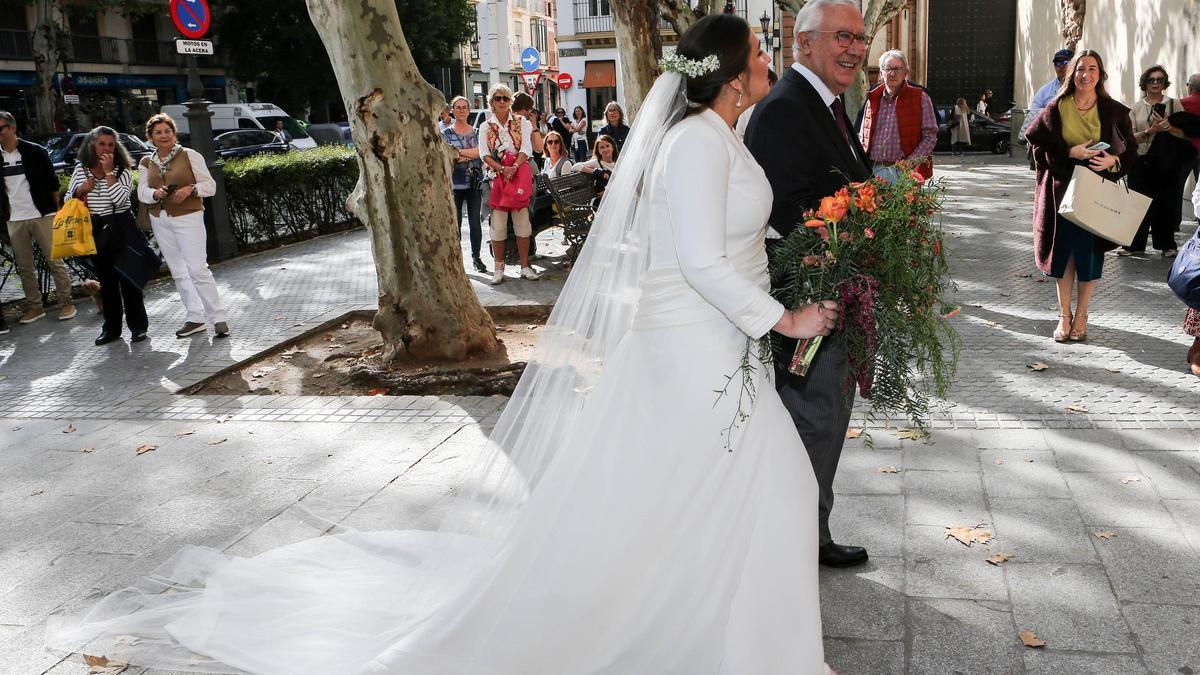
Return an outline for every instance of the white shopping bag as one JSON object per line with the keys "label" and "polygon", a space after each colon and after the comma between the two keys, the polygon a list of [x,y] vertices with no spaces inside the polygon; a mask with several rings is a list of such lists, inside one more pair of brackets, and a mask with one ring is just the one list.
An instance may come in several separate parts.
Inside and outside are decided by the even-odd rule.
{"label": "white shopping bag", "polygon": [[1151,198],[1129,189],[1124,184],[1106,180],[1085,167],[1077,165],[1058,210],[1059,214],[1093,234],[1123,246],[1130,246],[1151,203]]}

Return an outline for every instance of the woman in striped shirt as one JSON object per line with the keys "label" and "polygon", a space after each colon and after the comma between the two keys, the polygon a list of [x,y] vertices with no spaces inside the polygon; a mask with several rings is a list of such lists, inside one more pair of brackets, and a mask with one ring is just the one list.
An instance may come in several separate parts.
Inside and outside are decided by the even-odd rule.
{"label": "woman in striped shirt", "polygon": [[101,334],[95,339],[95,345],[102,345],[119,339],[122,332],[122,315],[132,334],[131,343],[146,340],[148,321],[141,288],[118,273],[115,264],[117,255],[124,247],[129,237],[138,234],[131,206],[132,174],[133,162],[112,128],[101,126],[92,130],[83,141],[66,195],[85,201],[92,215],[93,231],[97,246],[97,253],[92,260],[100,281],[104,320]]}

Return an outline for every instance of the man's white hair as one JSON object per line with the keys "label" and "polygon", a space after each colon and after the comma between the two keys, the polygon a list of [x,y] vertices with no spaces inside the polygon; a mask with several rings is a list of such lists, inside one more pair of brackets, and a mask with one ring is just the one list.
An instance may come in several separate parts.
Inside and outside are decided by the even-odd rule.
{"label": "man's white hair", "polygon": [[1187,86],[1195,92],[1200,94],[1200,73],[1196,73],[1189,76]]}
{"label": "man's white hair", "polygon": [[835,6],[849,6],[861,12],[859,0],[808,0],[796,16],[793,38],[793,60],[799,60],[800,51],[799,44],[799,37],[801,33],[812,32],[819,30],[827,8]]}
{"label": "man's white hair", "polygon": [[893,49],[885,52],[881,55],[878,62],[880,71],[884,69],[887,61],[894,58],[901,61],[905,69],[907,69],[909,64],[906,57],[902,51],[897,49]]}

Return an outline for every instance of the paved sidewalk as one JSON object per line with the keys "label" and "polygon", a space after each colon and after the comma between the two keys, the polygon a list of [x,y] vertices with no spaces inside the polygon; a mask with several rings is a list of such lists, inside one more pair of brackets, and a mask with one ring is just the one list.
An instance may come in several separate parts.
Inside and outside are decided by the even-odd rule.
{"label": "paved sidewalk", "polygon": [[[862,569],[823,570],[821,586],[828,661],[843,675],[891,673],[1200,673],[1200,381],[1187,374],[1181,308],[1163,284],[1168,263],[1160,258],[1108,259],[1092,312],[1088,344],[1055,345],[1050,339],[1056,310],[1052,283],[1039,283],[1028,240],[1032,177],[1018,162],[973,155],[957,164],[941,157],[940,173],[950,181],[948,213],[964,350],[950,409],[936,418],[933,439],[900,441],[893,428],[870,428],[872,448],[862,439],[848,441],[839,472],[833,530],[839,542],[867,545],[873,560]],[[375,286],[367,236],[361,230],[280,249],[215,267],[236,333],[226,341],[175,339],[170,333],[183,314],[169,281],[150,290],[152,339],[140,345],[93,346],[97,317],[14,327],[0,347],[0,673],[80,675],[87,669],[40,649],[45,620],[50,614],[75,611],[152,570],[185,545],[205,545],[247,556],[307,535],[294,525],[302,512],[358,529],[383,529],[435,496],[470,460],[506,402],[502,397],[181,397],[172,392],[333,316],[374,303]],[[562,279],[488,286],[472,272],[474,286],[485,304],[552,303]],[[945,536],[951,526],[978,526],[996,535],[990,544],[967,547]],[[1024,648],[1017,635],[1032,630],[1047,646]],[[1015,556],[998,567],[985,561],[1000,552]],[[140,456],[133,449],[145,442],[159,447]],[[1038,373],[1026,367],[1036,360],[1051,367]],[[131,667],[129,674],[170,675]],[[1081,402],[1089,412],[1066,411]]]}

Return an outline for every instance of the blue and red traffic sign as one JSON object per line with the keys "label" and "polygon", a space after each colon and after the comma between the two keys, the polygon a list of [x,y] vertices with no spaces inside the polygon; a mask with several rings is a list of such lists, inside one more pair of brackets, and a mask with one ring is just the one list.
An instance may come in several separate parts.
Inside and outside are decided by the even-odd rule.
{"label": "blue and red traffic sign", "polygon": [[204,36],[210,27],[211,19],[211,12],[206,0],[170,0],[170,15],[177,29],[187,38],[198,39]]}

